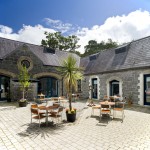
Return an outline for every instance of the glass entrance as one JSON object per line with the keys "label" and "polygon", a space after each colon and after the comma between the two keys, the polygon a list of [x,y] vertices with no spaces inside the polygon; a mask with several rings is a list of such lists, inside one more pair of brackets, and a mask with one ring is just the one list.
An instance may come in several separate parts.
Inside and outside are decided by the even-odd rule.
{"label": "glass entrance", "polygon": [[0,101],[7,100],[7,98],[10,92],[10,78],[9,77],[1,76],[0,74]]}
{"label": "glass entrance", "polygon": [[150,74],[148,75],[144,75],[144,105],[150,105]]}
{"label": "glass entrance", "polygon": [[57,97],[58,95],[58,80],[56,78],[50,77],[44,77],[39,79],[38,88],[38,94],[42,93],[43,94],[48,98],[49,97]]}
{"label": "glass entrance", "polygon": [[119,81],[115,80],[114,80],[110,82],[110,96],[119,95]]}
{"label": "glass entrance", "polygon": [[93,78],[92,81],[92,98],[98,99],[97,98],[97,78]]}

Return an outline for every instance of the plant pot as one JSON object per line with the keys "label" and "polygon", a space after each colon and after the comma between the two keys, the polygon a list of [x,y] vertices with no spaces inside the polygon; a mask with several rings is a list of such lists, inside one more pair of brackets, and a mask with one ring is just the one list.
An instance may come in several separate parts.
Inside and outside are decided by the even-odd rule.
{"label": "plant pot", "polygon": [[66,113],[67,121],[70,122],[74,122],[76,119],[76,113],[73,113],[69,114],[71,113]]}
{"label": "plant pot", "polygon": [[7,102],[11,102],[11,98],[7,98]]}
{"label": "plant pot", "polygon": [[26,107],[27,103],[26,101],[24,102],[19,102],[19,107]]}

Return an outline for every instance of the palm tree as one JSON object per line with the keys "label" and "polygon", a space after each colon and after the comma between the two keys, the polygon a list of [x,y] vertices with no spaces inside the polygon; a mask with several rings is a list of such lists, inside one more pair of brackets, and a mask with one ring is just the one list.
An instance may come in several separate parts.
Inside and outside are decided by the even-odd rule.
{"label": "palm tree", "polygon": [[82,79],[82,72],[81,74],[82,69],[77,66],[77,60],[71,55],[69,55],[68,58],[63,61],[62,66],[62,67],[58,69],[59,73],[60,71],[62,75],[64,80],[64,85],[65,83],[66,88],[69,98],[69,109],[71,112],[72,108],[72,103],[71,105],[72,99],[72,91],[73,87],[75,90],[77,87],[77,80]]}

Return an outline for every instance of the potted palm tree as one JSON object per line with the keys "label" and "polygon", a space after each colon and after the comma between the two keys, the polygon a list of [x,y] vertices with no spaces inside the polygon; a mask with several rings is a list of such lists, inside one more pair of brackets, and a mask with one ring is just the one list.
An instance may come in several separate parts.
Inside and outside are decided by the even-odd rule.
{"label": "potted palm tree", "polygon": [[67,109],[66,110],[67,121],[72,122],[74,122],[76,118],[76,109],[72,107],[72,91],[73,87],[75,90],[77,87],[77,80],[82,79],[82,72],[81,74],[82,69],[77,66],[77,60],[71,55],[69,55],[68,58],[63,61],[62,66],[61,68],[58,68],[58,71],[62,74],[64,81],[64,82],[67,92],[69,99],[69,108]]}
{"label": "potted palm tree", "polygon": [[25,107],[27,104],[27,100],[25,98],[25,93],[28,89],[30,85],[30,80],[29,82],[30,78],[27,68],[25,66],[21,66],[19,70],[19,74],[18,77],[20,85],[20,89],[22,93],[22,99],[19,100],[19,106],[21,107]]}

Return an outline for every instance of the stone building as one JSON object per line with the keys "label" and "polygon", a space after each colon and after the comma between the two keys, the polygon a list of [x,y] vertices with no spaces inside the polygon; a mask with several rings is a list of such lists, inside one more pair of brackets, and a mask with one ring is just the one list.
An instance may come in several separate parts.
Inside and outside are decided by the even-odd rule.
{"label": "stone building", "polygon": [[[63,81],[61,76],[58,72],[56,68],[61,66],[63,60],[67,58],[70,54],[67,52],[45,48],[43,46],[39,46],[11,40],[2,38],[0,38],[0,100],[5,100],[9,97],[7,96],[10,95],[12,100],[17,100],[22,98],[22,97],[20,89],[19,84],[20,83],[16,82],[18,77],[19,72],[18,68],[22,65],[26,66],[31,76],[31,85],[30,90],[26,93],[26,97],[28,97],[28,99],[32,99],[36,97],[38,93],[42,93],[46,95],[48,97],[56,97],[60,95],[64,95],[65,93],[65,89],[63,85]],[[71,54],[77,59],[77,65],[79,66],[80,61],[80,57],[75,54]]]}
{"label": "stone building", "polygon": [[[150,37],[146,37],[123,45],[117,48],[113,49],[106,50],[96,54],[87,57],[81,58],[75,54],[71,54],[77,59],[77,65],[84,68],[84,78],[78,85],[78,91],[83,98],[87,98],[100,99],[105,95],[111,96],[112,95],[119,95],[122,97],[132,97],[133,103],[141,105],[150,105],[150,42]],[[7,99],[7,93],[10,93],[12,99],[16,100],[22,97],[21,96],[19,90],[19,85],[16,81],[18,74],[18,67],[24,64],[28,68],[29,72],[32,76],[31,90],[29,91],[27,96],[32,98],[37,96],[37,94],[41,92],[48,97],[58,96],[61,95],[65,95],[65,89],[63,84],[63,80],[56,68],[61,66],[62,60],[68,57],[70,53],[62,51],[49,49],[44,47],[11,40],[3,38],[0,38],[0,100],[4,100]]]}
{"label": "stone building", "polygon": [[141,105],[150,105],[150,37],[146,37],[132,42],[119,47],[115,49],[110,49],[81,59],[81,61],[80,66],[85,68],[84,77],[85,75],[84,84],[82,84],[82,89],[84,89],[82,94],[84,97],[88,97],[92,98],[99,99],[105,95],[111,96],[112,95],[119,95],[124,98],[126,97],[127,99],[132,96],[132,99],[133,103]]}

